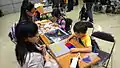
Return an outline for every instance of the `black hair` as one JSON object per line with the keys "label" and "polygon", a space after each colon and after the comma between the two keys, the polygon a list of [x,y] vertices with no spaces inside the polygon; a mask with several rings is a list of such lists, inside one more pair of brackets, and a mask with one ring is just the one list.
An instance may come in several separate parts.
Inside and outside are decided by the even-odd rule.
{"label": "black hair", "polygon": [[27,0],[23,0],[21,7],[20,17],[19,21],[25,20],[29,20],[29,16],[28,16],[26,11],[31,11],[34,7],[34,5],[30,2]]}
{"label": "black hair", "polygon": [[51,14],[52,14],[52,16],[58,17],[56,18],[60,18],[61,15],[62,17],[60,10],[57,8],[53,9],[53,10]]}
{"label": "black hair", "polygon": [[34,4],[31,3],[31,2],[28,2],[27,6],[26,4],[26,10],[30,11],[34,8]]}
{"label": "black hair", "polygon": [[21,41],[25,39],[23,38],[32,37],[36,35],[37,32],[38,34],[38,28],[36,24],[34,22],[30,21],[22,21],[20,22],[21,24],[18,23],[15,29],[16,34],[15,32],[18,42],[20,40]]}
{"label": "black hair", "polygon": [[36,24],[30,21],[25,21],[18,23],[15,29],[15,33],[17,40],[17,42],[15,50],[16,55],[18,63],[19,63],[22,67],[25,62],[27,53],[30,52],[40,52],[35,46],[35,45],[29,42],[26,42],[25,39],[27,39],[29,37],[34,37],[38,32],[38,28]]}
{"label": "black hair", "polygon": [[79,33],[86,33],[87,29],[88,29],[86,25],[85,26],[84,22],[80,22],[80,21],[76,23],[75,24],[73,28],[73,31]]}

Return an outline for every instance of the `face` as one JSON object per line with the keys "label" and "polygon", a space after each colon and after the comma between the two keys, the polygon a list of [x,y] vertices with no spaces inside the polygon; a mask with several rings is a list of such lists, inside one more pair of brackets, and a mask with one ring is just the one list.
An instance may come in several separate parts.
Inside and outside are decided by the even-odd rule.
{"label": "face", "polygon": [[29,37],[28,36],[27,41],[33,43],[34,44],[39,42],[39,33],[38,33],[33,37]]}
{"label": "face", "polygon": [[35,12],[35,8],[32,8],[31,13],[34,13]]}
{"label": "face", "polygon": [[27,14],[30,16],[34,16],[35,8],[31,8],[33,9],[31,11],[27,11]]}
{"label": "face", "polygon": [[76,37],[81,38],[85,36],[85,33],[79,33],[75,32]]}

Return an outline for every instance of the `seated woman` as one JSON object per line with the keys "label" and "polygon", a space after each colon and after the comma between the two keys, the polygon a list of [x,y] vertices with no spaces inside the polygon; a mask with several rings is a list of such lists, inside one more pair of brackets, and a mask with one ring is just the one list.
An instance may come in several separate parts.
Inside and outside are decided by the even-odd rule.
{"label": "seated woman", "polygon": [[52,63],[49,61],[51,58],[46,52],[46,51],[45,47],[41,45],[37,45],[39,42],[40,41],[38,32],[38,28],[36,24],[30,21],[24,21],[19,23],[18,23],[15,30],[15,34],[17,39],[17,43],[15,49],[15,51],[18,63],[20,64],[21,68],[58,68],[58,67],[57,63],[56,65]]}
{"label": "seated woman", "polygon": [[83,46],[85,47],[83,48],[71,48],[71,52],[92,52],[92,48],[90,36],[86,33],[87,31],[87,26],[82,22],[79,22],[75,23],[75,24],[73,28],[74,34],[73,34],[69,37],[67,41],[70,41],[70,39],[74,38]]}
{"label": "seated woman", "polygon": [[[65,23],[65,18],[63,18],[61,13],[59,9],[57,8],[55,9],[53,9],[52,13],[51,13],[53,17],[52,21],[55,22],[59,25],[59,29],[60,28],[65,31],[67,31],[65,29],[66,21]],[[55,21],[53,21],[53,20],[54,20]]]}
{"label": "seated woman", "polygon": [[29,21],[33,21],[34,23],[35,19],[35,16],[34,15],[35,11],[34,4],[33,5],[30,1],[29,3],[28,0],[23,0],[21,8],[20,17],[19,21],[28,20]]}

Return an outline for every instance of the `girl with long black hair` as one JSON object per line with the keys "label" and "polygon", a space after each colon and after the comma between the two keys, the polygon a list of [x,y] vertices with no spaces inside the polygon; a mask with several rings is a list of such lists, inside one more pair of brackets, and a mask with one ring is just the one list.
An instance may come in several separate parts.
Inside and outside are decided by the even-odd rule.
{"label": "girl with long black hair", "polygon": [[53,22],[57,23],[59,25],[59,29],[60,28],[65,31],[67,30],[65,30],[65,26],[66,24],[65,19],[62,15],[59,9],[57,8],[53,9],[53,10],[51,14],[53,18],[53,20],[52,18]]}
{"label": "girl with long black hair", "polygon": [[55,65],[53,67],[50,61],[49,60],[51,59],[47,53],[45,47],[41,45],[38,46],[39,41],[40,41],[38,32],[38,28],[36,24],[30,21],[23,21],[19,23],[18,23],[15,29],[15,33],[17,40],[17,42],[15,50],[16,55],[18,63],[20,64],[21,68],[57,68],[59,67],[54,67]]}
{"label": "girl with long black hair", "polygon": [[27,0],[23,0],[21,7],[20,17],[19,21],[26,20],[33,21],[34,23],[34,13],[35,11],[34,4],[33,4]]}

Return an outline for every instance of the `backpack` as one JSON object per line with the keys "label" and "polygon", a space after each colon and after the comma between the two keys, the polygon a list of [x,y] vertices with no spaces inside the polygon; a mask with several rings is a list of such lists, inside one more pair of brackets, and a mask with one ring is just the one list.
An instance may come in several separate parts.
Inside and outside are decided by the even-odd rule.
{"label": "backpack", "polygon": [[12,25],[14,26],[12,26],[8,35],[10,38],[12,42],[16,44],[17,42],[17,40],[15,34],[15,28],[17,24],[16,22],[15,24]]}
{"label": "backpack", "polygon": [[72,34],[71,33],[72,24],[73,20],[69,18],[65,18],[65,23],[66,21],[65,28],[65,29],[68,34]]}
{"label": "backpack", "polygon": [[87,10],[86,9],[84,5],[83,6],[80,11],[79,14],[79,18],[82,22],[82,20],[87,20],[88,18]]}

